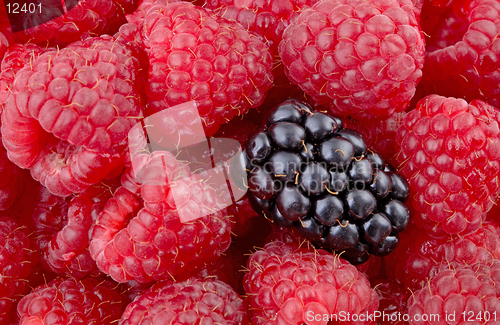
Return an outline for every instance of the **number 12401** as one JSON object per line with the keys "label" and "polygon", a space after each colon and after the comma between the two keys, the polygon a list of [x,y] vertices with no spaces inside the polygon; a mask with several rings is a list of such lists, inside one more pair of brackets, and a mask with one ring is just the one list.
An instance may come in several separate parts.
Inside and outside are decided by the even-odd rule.
{"label": "number 12401", "polygon": [[35,4],[36,3],[31,3],[27,4],[27,3],[22,4],[18,3],[6,3],[6,8],[8,12],[8,14],[31,13],[41,13],[42,11],[42,5],[41,3]]}
{"label": "number 12401", "polygon": [[489,320],[496,321],[497,319],[497,312],[495,311],[491,313],[488,311],[476,311],[478,312],[470,311],[466,311],[462,312],[462,317],[464,321],[469,322],[473,322],[477,321],[482,322],[486,322],[491,321]]}

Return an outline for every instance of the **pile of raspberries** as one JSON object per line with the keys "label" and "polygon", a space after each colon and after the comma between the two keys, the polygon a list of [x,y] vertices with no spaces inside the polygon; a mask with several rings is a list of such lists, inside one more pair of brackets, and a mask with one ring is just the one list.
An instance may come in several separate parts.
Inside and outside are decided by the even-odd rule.
{"label": "pile of raspberries", "polygon": [[4,3],[0,16],[0,325],[181,325],[484,324],[500,324],[500,40],[500,0],[125,0],[34,1]]}

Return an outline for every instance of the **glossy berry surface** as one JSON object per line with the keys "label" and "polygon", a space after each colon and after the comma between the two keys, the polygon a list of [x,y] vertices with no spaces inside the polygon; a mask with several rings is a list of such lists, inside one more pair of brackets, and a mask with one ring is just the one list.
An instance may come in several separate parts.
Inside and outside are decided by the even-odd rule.
{"label": "glossy berry surface", "polygon": [[105,280],[92,278],[86,278],[81,280],[57,278],[49,283],[37,287],[29,294],[24,297],[20,302],[18,306],[18,314],[20,318],[20,325],[41,324],[91,324],[108,325],[116,323],[119,319],[125,308],[128,301],[126,296],[113,289],[117,286],[113,282]]}
{"label": "glossy berry surface", "polygon": [[[487,264],[477,263],[470,266],[463,266],[452,269],[447,269],[442,271],[435,276],[429,279],[428,285],[413,294],[408,301],[408,311],[411,319],[417,318],[428,312],[432,311],[441,318],[447,313],[456,315],[455,322],[458,324],[466,324],[472,320],[471,315],[480,315],[473,321],[479,321],[479,317],[483,319],[479,322],[494,323],[488,315],[494,315],[500,312],[500,305],[498,302],[498,291],[496,287],[499,281],[500,261],[497,260]],[[423,324],[432,324],[433,322],[427,321]],[[410,324],[416,324],[416,321],[410,321]]]}
{"label": "glossy berry surface", "polygon": [[[250,108],[259,106],[264,100],[266,94],[273,82],[273,76],[271,72],[273,59],[268,47],[259,37],[250,33],[239,24],[228,19],[216,16],[214,12],[185,2],[158,4],[145,13],[144,19],[139,25],[149,63],[148,82],[145,90],[148,102],[145,115],[150,115],[171,106],[195,100],[207,136],[212,136],[223,123],[247,112]],[[193,123],[198,121],[195,117],[180,112],[172,112],[170,126],[172,135],[183,134],[187,137],[193,130]],[[191,117],[190,122],[184,119]]]}
{"label": "glossy berry surface", "polygon": [[36,204],[31,216],[34,231],[32,235],[38,249],[42,252],[41,263],[45,270],[72,277],[79,280],[87,275],[96,275],[100,273],[95,262],[91,257],[89,252],[90,230],[108,200],[113,197],[113,193],[120,184],[119,179],[112,179],[92,186],[81,194],[66,198],[62,198],[54,195],[41,185],[37,187],[35,196]]}
{"label": "glossy berry surface", "polygon": [[5,105],[17,72],[28,63],[50,48],[41,47],[35,44],[27,43],[29,44],[13,44],[7,48],[4,55],[0,65],[0,98],[2,110]]}
{"label": "glossy berry surface", "polygon": [[[89,38],[84,41],[75,43],[59,51],[55,50],[45,52],[17,72],[2,118],[2,140],[10,160],[22,168],[29,168],[33,177],[49,189],[53,194],[64,196],[83,191],[104,178],[109,172],[123,164],[125,145],[124,141],[130,128],[142,114],[138,92],[140,85],[137,72],[138,61],[132,57],[129,49],[110,36],[104,36],[100,38]],[[38,137],[39,142],[29,140]]]}
{"label": "glossy berry surface", "polygon": [[187,280],[178,282],[168,281],[160,282],[138,296],[132,303],[128,305],[118,324],[123,325],[136,325],[139,318],[143,322],[165,324],[173,323],[184,324],[211,324],[218,323],[232,325],[240,324],[245,325],[249,324],[243,301],[227,283],[210,278],[198,278],[194,277]]}
{"label": "glossy berry surface", "polygon": [[226,214],[226,210],[221,204],[221,194],[215,185],[198,174],[193,174],[169,152],[156,151],[151,154],[144,153],[137,158],[143,164],[136,170],[135,181],[140,189],[137,194],[122,186],[115,191],[113,197],[107,201],[92,227],[89,248],[90,254],[102,272],[111,276],[115,281],[124,283],[133,280],[140,283],[163,280],[172,277],[182,279],[197,269],[216,260],[229,246],[231,242],[230,232],[232,227],[233,217]]}
{"label": "glossy berry surface", "polygon": [[[412,205],[415,210],[414,219],[418,226],[435,236],[445,236],[449,234],[464,234],[471,233],[479,229],[486,215],[497,198],[499,189],[498,174],[500,167],[500,142],[498,110],[482,101],[476,100],[469,103],[462,99],[448,98],[430,94],[419,102],[416,109],[407,114],[403,121],[403,126],[398,130],[397,139],[399,152],[397,158],[400,164],[400,172],[409,181]],[[398,184],[397,180],[393,179],[393,184]]]}
{"label": "glossy berry surface", "polygon": [[424,55],[424,40],[418,24],[419,12],[411,1],[345,1],[330,0],[319,2],[301,12],[294,24],[285,30],[282,41],[279,46],[279,53],[285,67],[285,74],[317,103],[329,106],[332,112],[341,116],[348,115],[364,119],[390,117],[393,113],[403,111],[407,108],[421,78]]}
{"label": "glossy berry surface", "polygon": [[479,99],[483,100],[496,107],[500,106],[500,97],[496,88],[499,81],[499,69],[498,62],[500,54],[499,41],[495,36],[498,32],[500,6],[497,1],[481,0],[475,0],[462,4],[459,0],[451,6],[440,16],[438,21],[432,29],[428,30],[430,43],[426,50],[426,57],[422,84],[427,94],[431,93],[449,97],[463,98],[468,101]]}
{"label": "glossy berry surface", "polygon": [[[378,308],[378,300],[366,277],[353,266],[336,255],[322,250],[316,250],[310,245],[306,243],[301,244],[293,234],[272,235],[273,239],[260,250],[253,253],[247,263],[248,270],[244,278],[244,288],[247,295],[247,302],[253,325],[276,323],[288,325],[306,323],[308,313],[321,315],[335,313],[342,311],[349,312],[371,313]],[[318,324],[327,324],[322,319]]]}
{"label": "glossy berry surface", "polygon": [[386,164],[381,157],[368,149],[361,135],[355,131],[342,128],[342,122],[337,118],[313,110],[306,102],[291,99],[279,105],[268,114],[266,128],[256,130],[245,143],[245,153],[250,166],[248,175],[249,201],[257,212],[282,227],[296,227],[303,236],[320,247],[344,252],[343,257],[358,265],[369,259],[369,254],[386,255],[396,247],[399,233],[406,228],[410,220],[410,214],[403,202],[409,195],[406,180],[393,171],[384,171]]}
{"label": "glossy berry surface", "polygon": [[500,242],[499,238],[500,230],[498,223],[491,221],[486,221],[478,231],[470,235],[459,237],[435,238],[430,236],[414,225],[407,228],[406,236],[401,236],[401,241],[394,253],[386,257],[385,272],[390,278],[396,280],[404,287],[414,291],[424,287],[428,278],[437,274],[440,270],[451,266],[468,265],[481,262],[487,264],[500,258]]}

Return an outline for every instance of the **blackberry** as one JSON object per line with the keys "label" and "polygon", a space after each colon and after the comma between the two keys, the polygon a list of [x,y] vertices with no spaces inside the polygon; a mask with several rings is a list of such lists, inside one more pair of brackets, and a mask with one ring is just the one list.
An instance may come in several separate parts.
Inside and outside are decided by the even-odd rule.
{"label": "blackberry", "polygon": [[409,225],[410,213],[404,202],[409,196],[408,182],[376,153],[368,148],[361,135],[356,131],[344,128],[340,119],[312,109],[309,103],[290,98],[273,109],[267,117],[265,125],[252,133],[247,140],[241,158],[234,160],[242,164],[237,169],[247,172],[249,201],[256,212],[281,227],[296,227],[300,233],[318,247],[335,251],[354,264],[366,263],[370,254],[385,256],[395,249],[399,241],[399,234]]}

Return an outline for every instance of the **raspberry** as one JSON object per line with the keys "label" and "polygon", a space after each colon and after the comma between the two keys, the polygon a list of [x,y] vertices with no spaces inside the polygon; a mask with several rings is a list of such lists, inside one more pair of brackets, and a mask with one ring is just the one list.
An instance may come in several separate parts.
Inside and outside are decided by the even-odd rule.
{"label": "raspberry", "polygon": [[48,51],[38,57],[33,63],[22,68],[17,74],[2,119],[2,139],[10,160],[22,168],[29,168],[34,179],[38,180],[54,194],[63,196],[82,191],[103,179],[108,173],[122,165],[126,143],[125,139],[130,128],[142,114],[139,97],[140,91],[137,74],[138,62],[130,54],[130,50],[109,36],[98,38],[90,38],[82,42],[75,43],[59,51]]}
{"label": "raspberry", "polygon": [[[96,261],[99,268],[105,273],[109,273],[114,280],[120,282],[124,282],[134,279],[126,274],[122,275],[118,272],[126,272],[126,270],[135,275],[131,266],[124,267],[123,271],[118,267],[114,267],[110,270],[110,266],[115,266],[109,260],[124,263],[122,255],[117,252],[113,241],[120,229],[126,229],[127,224],[137,213],[142,205],[138,198],[132,193],[123,187],[119,187],[112,198],[108,201],[97,219],[95,224],[92,229],[90,248],[91,256]],[[126,240],[117,247],[128,251],[133,250],[133,242],[131,246],[130,240]],[[137,282],[145,283],[151,280],[145,277]],[[108,257],[104,256],[104,249],[109,245],[108,252]],[[133,260],[126,265],[136,262],[132,257],[127,260]]]}
{"label": "raspberry", "polygon": [[2,111],[9,94],[17,72],[27,64],[34,61],[38,56],[47,50],[35,44],[13,44],[6,49],[5,55],[1,61],[0,72],[0,103]]}
{"label": "raspberry", "polygon": [[33,248],[34,248],[26,233],[26,229],[19,226],[15,220],[6,216],[0,216],[0,325],[8,324],[9,318],[9,312],[18,301],[29,289],[27,279],[31,272],[33,267],[37,262],[38,256]]}
{"label": "raspberry", "polygon": [[28,63],[32,63],[37,57],[43,53],[48,50],[54,49],[50,48],[44,48],[32,43],[25,44],[13,44],[6,49],[5,55],[1,61],[1,72],[10,71],[14,75],[22,68]]}
{"label": "raspberry", "polygon": [[429,31],[431,38],[435,40],[427,51],[422,82],[428,94],[437,94],[449,97],[463,98],[469,101],[476,99],[481,99],[496,107],[500,106],[500,94],[497,86],[500,81],[500,69],[497,64],[500,53],[500,40],[495,39],[498,32],[497,27],[500,21],[500,6],[498,2],[493,0],[473,0],[462,6],[459,2],[455,4],[442,15],[441,20],[434,29]]}
{"label": "raspberry", "polygon": [[176,0],[172,1],[173,0],[142,0],[139,4],[137,9],[131,13],[126,15],[126,20],[130,23],[136,24],[138,26],[142,26],[145,18],[147,14],[151,8],[157,5],[164,6],[168,5],[170,3],[177,2]]}
{"label": "raspberry", "polygon": [[436,236],[445,236],[449,234],[469,234],[480,228],[482,222],[496,199],[499,189],[498,176],[500,168],[500,139],[498,122],[499,118],[498,111],[491,106],[479,100],[475,100],[468,104],[464,99],[447,98],[435,95],[430,95],[419,101],[416,108],[408,113],[403,120],[402,127],[397,131],[396,141],[399,146],[397,160],[400,164],[400,172],[409,180],[413,206],[415,210],[414,219],[419,227]]}
{"label": "raspberry", "polygon": [[[141,67],[149,67],[149,60],[147,56],[150,49],[144,46],[144,36],[149,28],[148,25],[144,24],[145,18],[151,8],[155,11],[159,8],[156,6],[166,6],[170,3],[177,2],[177,0],[142,0],[138,7],[133,13],[126,15],[127,23],[121,25],[115,37],[126,41],[128,45],[135,48],[140,55]],[[146,73],[147,75],[147,68]]]}
{"label": "raspberry", "polygon": [[61,274],[67,274],[72,277],[79,279],[90,273],[97,274],[98,270],[95,262],[91,257],[88,249],[89,243],[89,230],[109,198],[117,187],[116,181],[108,181],[93,186],[77,196],[65,198],[61,198],[53,195],[40,185],[38,194],[35,200],[37,202],[32,217],[35,230],[33,234],[40,251],[43,252],[42,261],[45,269]]}
{"label": "raspberry", "polygon": [[220,209],[220,200],[217,193],[210,187],[211,183],[196,175],[191,175],[179,164],[171,153],[156,151],[151,155],[145,155],[146,159],[136,176],[140,179],[141,189],[141,199],[122,186],[115,192],[114,197],[107,202],[93,229],[90,247],[91,256],[95,259],[99,268],[118,282],[125,282],[132,280],[142,283],[173,277],[181,277],[208,263],[215,261],[229,246],[231,240],[230,235],[232,218]]}
{"label": "raspberry", "polygon": [[[496,260],[488,264],[477,263],[471,266],[463,266],[456,268],[444,270],[428,280],[428,284],[418,291],[412,294],[408,302],[410,320],[410,324],[447,324],[451,321],[455,324],[468,324],[472,323],[491,324],[496,322],[494,318],[500,311],[498,286],[500,281],[500,261]],[[430,320],[426,315],[433,314],[440,318]],[[417,322],[413,319],[422,319],[425,321]]]}
{"label": "raspberry", "polygon": [[[45,2],[41,12],[37,11],[28,13],[19,17],[18,25],[22,28],[22,32],[16,34],[16,36],[25,42],[29,41],[44,45],[49,44],[54,45],[58,45],[63,47],[71,43],[91,37],[106,34],[112,34],[116,32],[119,26],[126,22],[125,15],[134,11],[137,7],[138,0],[103,0],[99,1],[89,0],[83,0],[71,2],[58,1],[52,2]],[[33,22],[38,22],[35,27],[31,27]],[[54,19],[50,18],[58,17]]]}
{"label": "raspberry", "polygon": [[343,129],[341,120],[318,111],[313,111],[309,103],[291,99],[277,106],[267,117],[266,127],[259,129],[250,135],[245,145],[241,169],[247,171],[249,200],[256,212],[281,227],[296,227],[303,236],[319,247],[345,253],[341,255],[355,265],[366,262],[372,254],[383,257],[394,250],[398,243],[400,234],[410,222],[409,209],[403,204],[408,196],[408,185],[402,176],[391,170],[379,155],[368,149],[361,135],[354,130]]}
{"label": "raspberry", "polygon": [[81,280],[57,278],[49,283],[34,288],[32,292],[21,299],[17,309],[20,317],[20,325],[63,324],[85,324],[108,325],[115,324],[119,319],[125,308],[128,301],[125,295],[119,293],[115,290],[116,284],[110,281],[96,278],[86,278]]}
{"label": "raspberry", "polygon": [[285,28],[292,24],[302,10],[313,5],[318,0],[305,0],[307,1],[291,0],[254,1],[214,0],[208,0],[205,5],[208,8],[213,10],[220,16],[230,20],[238,22],[249,31],[257,34],[263,37],[276,55],[277,53],[277,47],[282,38]]}
{"label": "raspberry", "polygon": [[213,0],[205,1],[205,6],[213,10],[219,16],[239,23],[250,32],[260,36],[269,47],[274,57],[274,64],[273,68],[274,82],[273,86],[268,93],[268,96],[278,96],[276,104],[290,97],[282,98],[284,94],[290,94],[296,92],[299,88],[291,83],[285,75],[284,67],[278,54],[278,46],[282,38],[285,28],[293,23],[301,11],[313,5],[318,0],[291,0],[253,1]]}
{"label": "raspberry", "polygon": [[173,117],[171,134],[186,133],[182,130],[190,127],[193,117],[201,116],[206,135],[211,137],[222,124],[236,116],[244,114],[252,107],[257,107],[263,102],[267,90],[271,87],[273,80],[271,72],[272,64],[272,56],[267,46],[256,36],[248,32],[239,24],[217,16],[213,12],[185,2],[180,2],[162,6],[155,6],[149,10],[143,23],[144,41],[149,57],[149,80],[146,92],[148,100],[147,116],[169,107],[195,99],[199,113],[192,116],[190,112],[179,111]]}
{"label": "raspberry", "polygon": [[396,145],[395,140],[397,131],[401,125],[406,112],[399,112],[401,113],[396,113],[389,118],[377,121],[371,120],[365,121],[361,121],[348,117],[342,119],[344,127],[355,130],[362,135],[368,147],[376,151],[382,158],[393,166],[397,166],[394,149]]}
{"label": "raspberry", "polygon": [[[1,62],[0,69],[0,112],[2,112],[16,74],[19,70],[46,50],[36,45],[32,44],[21,45],[19,44],[14,44],[7,48],[5,55]],[[24,190],[24,177],[21,171],[18,167],[8,160],[7,153],[3,145],[0,145],[0,210],[5,210],[9,208]]]}
{"label": "raspberry", "polygon": [[[306,243],[300,246],[295,243],[286,243],[278,241],[274,241],[265,245],[263,249],[255,252],[247,262],[248,273],[244,275],[244,287],[247,294],[248,311],[254,325],[261,324],[297,324],[326,325],[325,315],[337,314],[341,312],[354,314],[373,313],[378,307],[378,298],[365,276],[357,271],[355,267],[340,258],[323,250],[316,250]],[[322,319],[311,320],[311,316]]]}
{"label": "raspberry", "polygon": [[327,104],[333,113],[343,116],[348,115],[362,119],[390,117],[394,112],[403,111],[407,108],[422,74],[424,54],[424,40],[418,25],[419,12],[410,1],[400,0],[346,1],[327,0],[315,4],[312,8],[304,10],[293,24],[286,29],[279,47],[279,53],[284,64],[287,75],[292,82],[298,85],[319,104]]}
{"label": "raspberry", "polygon": [[[57,278],[57,274],[48,271],[44,271],[41,266],[41,263],[33,266],[30,274],[27,279],[28,284],[30,289],[47,283]],[[12,307],[10,312],[9,323],[5,325],[20,325],[20,320],[19,316],[17,312],[17,303],[26,295],[31,291],[26,291],[25,295],[21,295],[16,299],[15,303]]]}
{"label": "raspberry", "polygon": [[427,278],[433,276],[445,267],[464,265],[471,265],[478,262],[487,263],[493,260],[500,258],[500,227],[497,223],[490,221],[486,221],[479,230],[472,234],[462,237],[434,238],[414,226],[410,226],[405,237],[401,239],[400,244],[393,254],[385,258],[385,262],[386,272],[390,278],[398,281],[408,288],[414,291],[422,288],[426,283]]}
{"label": "raspberry", "polygon": [[247,325],[248,321],[243,302],[230,286],[220,281],[208,278],[191,278],[185,281],[179,282],[166,281],[158,283],[138,297],[127,307],[121,318],[119,325],[158,324],[208,324]]}

